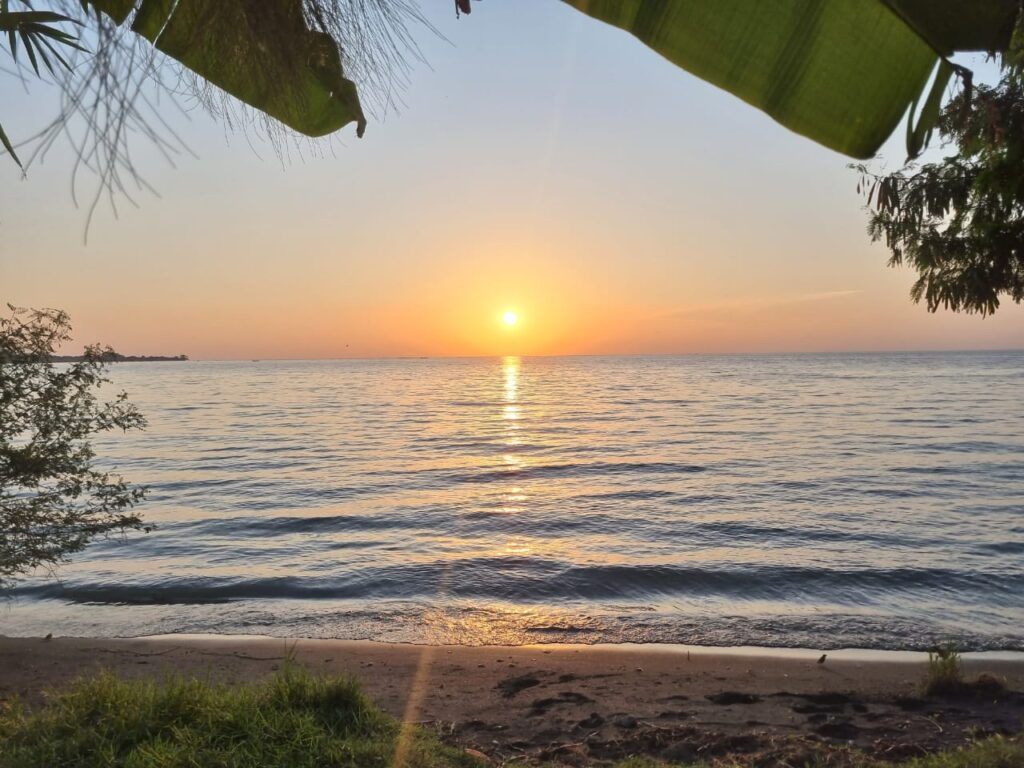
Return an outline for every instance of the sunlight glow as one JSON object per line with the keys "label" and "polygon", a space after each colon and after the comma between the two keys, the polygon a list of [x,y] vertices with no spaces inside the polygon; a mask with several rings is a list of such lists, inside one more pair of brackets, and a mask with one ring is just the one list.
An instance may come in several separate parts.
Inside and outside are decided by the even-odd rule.
{"label": "sunlight glow", "polygon": [[502,318],[505,325],[510,326],[515,326],[518,322],[518,314],[514,311],[509,310],[504,313]]}

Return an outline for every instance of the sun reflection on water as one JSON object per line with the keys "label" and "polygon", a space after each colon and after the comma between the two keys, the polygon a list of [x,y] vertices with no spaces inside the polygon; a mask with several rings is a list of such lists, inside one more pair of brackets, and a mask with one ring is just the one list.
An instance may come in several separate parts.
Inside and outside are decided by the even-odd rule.
{"label": "sun reflection on water", "polygon": [[[502,408],[501,417],[504,424],[503,444],[509,448],[514,449],[523,444],[520,434],[521,427],[518,422],[522,419],[522,410],[519,401],[519,376],[521,361],[518,357],[511,356],[503,358],[502,362],[504,399],[505,403]],[[518,471],[523,468],[524,463],[517,451],[513,450],[503,453],[502,459],[507,468],[511,471]]]}
{"label": "sun reflection on water", "polygon": [[[505,404],[502,411],[502,417],[504,424],[504,445],[513,450],[505,452],[502,457],[505,465],[510,472],[517,472],[523,469],[524,463],[519,453],[514,450],[523,444],[520,434],[522,413],[519,403],[519,378],[521,363],[520,357],[508,356],[503,359],[502,366],[504,381],[504,394]],[[527,498],[521,487],[517,485],[504,492],[502,502],[502,512],[513,514],[523,511]],[[526,557],[533,553],[529,538],[518,536],[511,537],[505,542],[504,554]]]}
{"label": "sun reflection on water", "polygon": [[505,400],[511,402],[515,403],[517,399],[519,371],[521,363],[520,358],[510,356],[503,359],[504,382]]}

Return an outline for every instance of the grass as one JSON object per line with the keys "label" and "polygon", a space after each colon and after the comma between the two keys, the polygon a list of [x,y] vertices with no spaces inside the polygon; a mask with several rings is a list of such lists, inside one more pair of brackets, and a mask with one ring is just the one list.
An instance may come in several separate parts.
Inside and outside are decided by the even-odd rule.
{"label": "grass", "polygon": [[952,695],[960,693],[964,690],[965,685],[960,654],[955,645],[950,644],[928,651],[928,665],[924,682],[922,687],[925,695]]}
{"label": "grass", "polygon": [[1024,743],[1018,740],[1009,740],[997,737],[988,739],[965,748],[938,754],[924,758],[920,758],[904,764],[904,768],[1021,768],[1024,764]]}
{"label": "grass", "polygon": [[[353,680],[318,678],[295,667],[287,666],[265,682],[223,686],[201,680],[125,681],[107,673],[78,681],[66,692],[52,696],[40,710],[29,713],[15,704],[0,712],[0,768],[249,768],[481,768],[481,761],[441,742],[420,728],[405,727],[373,705]],[[993,738],[961,749],[903,763],[901,768],[1021,768],[1024,764],[1024,741]],[[842,765],[857,768],[883,768],[889,766],[847,753]],[[622,762],[615,768],[655,768],[665,764],[641,759]],[[816,766],[836,765],[824,748]],[[726,760],[714,764],[714,768],[727,768],[733,764]]]}
{"label": "grass", "polygon": [[82,767],[167,768],[185,766],[200,768],[330,768],[337,767],[370,768],[399,765],[405,768],[479,768],[479,762],[459,750],[446,747],[421,729],[403,731],[399,723],[372,705],[353,680],[319,678],[289,666],[265,682],[228,686],[197,680],[127,681],[105,674],[79,681],[67,692],[52,698],[40,711],[30,714],[15,706],[0,714],[0,765],[4,768]]}
{"label": "grass", "polygon": [[922,692],[927,696],[999,698],[1007,693],[1004,681],[992,675],[984,673],[973,680],[966,680],[963,673],[961,655],[955,646],[951,644],[930,651],[927,670],[922,686]]}

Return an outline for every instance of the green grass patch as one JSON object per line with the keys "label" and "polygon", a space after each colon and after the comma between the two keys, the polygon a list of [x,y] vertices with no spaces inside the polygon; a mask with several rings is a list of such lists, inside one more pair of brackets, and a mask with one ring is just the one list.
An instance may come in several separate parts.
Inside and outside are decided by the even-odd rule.
{"label": "green grass patch", "polygon": [[925,695],[952,695],[960,693],[964,687],[964,680],[960,653],[954,645],[950,644],[928,651],[928,664],[925,678],[922,688]]}
{"label": "green grass patch", "polygon": [[409,729],[403,734],[400,724],[371,704],[353,680],[323,679],[289,666],[265,682],[228,686],[199,680],[125,681],[106,673],[76,682],[68,691],[50,699],[38,712],[29,713],[15,706],[0,714],[0,766],[7,768],[51,767],[198,768],[314,768],[395,766],[398,746],[401,768],[479,768],[479,762],[460,751],[446,747],[421,729]]}
{"label": "green grass patch", "polygon": [[961,655],[954,645],[950,645],[929,651],[928,665],[921,691],[928,696],[942,696],[949,697],[998,699],[1008,693],[1004,681],[990,674],[984,673],[971,680],[966,680],[963,672]]}
{"label": "green grass patch", "polygon": [[1024,743],[1018,740],[1010,740],[994,737],[961,749],[941,753],[924,758],[920,758],[904,764],[904,768],[1021,768],[1024,764]]}

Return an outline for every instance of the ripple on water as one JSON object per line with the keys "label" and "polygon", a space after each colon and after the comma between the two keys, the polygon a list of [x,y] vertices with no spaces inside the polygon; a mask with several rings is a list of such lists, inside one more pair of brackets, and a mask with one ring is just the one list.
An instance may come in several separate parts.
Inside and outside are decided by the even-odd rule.
{"label": "ripple on water", "polygon": [[96,447],[116,469],[152,488],[143,512],[156,531],[96,543],[62,570],[60,583],[42,575],[23,581],[3,616],[3,634],[44,634],[59,624],[67,634],[144,634],[179,631],[256,633],[440,642],[666,642],[769,646],[917,648],[952,637],[973,648],[1024,648],[1024,409],[1019,405],[1024,353],[411,360],[243,363],[121,364],[112,373],[150,418],[147,432],[104,438]]}

